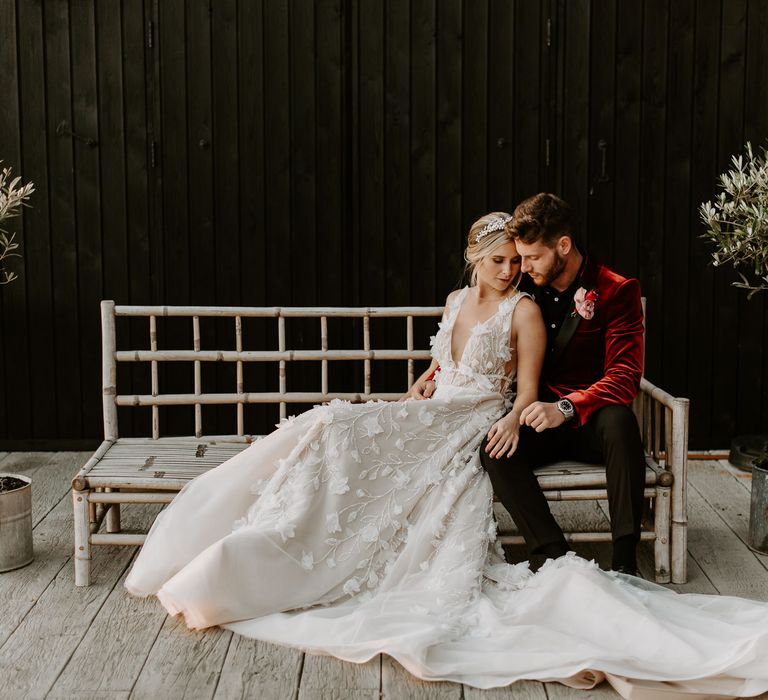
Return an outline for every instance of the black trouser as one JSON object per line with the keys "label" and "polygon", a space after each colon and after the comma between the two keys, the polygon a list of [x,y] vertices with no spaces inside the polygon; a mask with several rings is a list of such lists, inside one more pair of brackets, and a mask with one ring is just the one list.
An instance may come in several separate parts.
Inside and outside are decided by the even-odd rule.
{"label": "black trouser", "polygon": [[609,509],[613,541],[632,535],[635,542],[639,540],[645,476],[645,459],[636,418],[627,406],[611,405],[596,411],[583,426],[575,427],[569,423],[537,433],[528,426],[522,426],[517,451],[510,457],[494,459],[485,452],[486,438],[481,449],[481,461],[491,480],[495,494],[509,512],[524,537],[531,554],[554,551],[559,547],[567,548],[562,530],[553,517],[533,470],[545,464],[566,459],[583,462],[605,464]]}

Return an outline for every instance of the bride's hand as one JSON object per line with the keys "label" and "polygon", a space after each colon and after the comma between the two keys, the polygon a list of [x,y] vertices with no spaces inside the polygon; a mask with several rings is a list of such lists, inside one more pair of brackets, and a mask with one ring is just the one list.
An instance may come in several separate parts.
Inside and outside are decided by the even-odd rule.
{"label": "bride's hand", "polygon": [[488,433],[488,442],[485,449],[488,454],[493,458],[509,457],[514,453],[517,447],[519,439],[519,423],[510,413],[505,416],[492,425]]}
{"label": "bride's hand", "polygon": [[406,399],[411,398],[417,400],[422,400],[430,398],[434,392],[436,386],[434,380],[428,380],[424,381],[416,381],[404,398]]}

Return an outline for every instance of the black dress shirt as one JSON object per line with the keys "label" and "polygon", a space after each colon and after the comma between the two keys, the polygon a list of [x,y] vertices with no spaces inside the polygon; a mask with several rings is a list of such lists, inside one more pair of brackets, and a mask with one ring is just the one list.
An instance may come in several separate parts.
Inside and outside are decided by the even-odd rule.
{"label": "black dress shirt", "polygon": [[548,353],[552,351],[555,340],[566,317],[572,311],[574,295],[580,284],[580,279],[578,275],[573,283],[565,290],[561,292],[550,286],[539,288],[536,293],[536,300],[540,307],[546,328]]}

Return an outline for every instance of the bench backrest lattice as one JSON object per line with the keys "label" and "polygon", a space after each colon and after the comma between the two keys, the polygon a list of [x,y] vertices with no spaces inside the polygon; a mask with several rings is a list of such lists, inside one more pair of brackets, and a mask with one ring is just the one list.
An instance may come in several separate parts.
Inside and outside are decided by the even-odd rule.
{"label": "bench backrest lattice", "polygon": [[[152,438],[160,438],[160,406],[194,406],[195,437],[202,437],[202,405],[236,405],[237,436],[244,435],[244,405],[254,403],[279,404],[281,418],[286,417],[288,404],[325,402],[336,398],[358,402],[373,400],[397,400],[403,393],[374,392],[371,388],[371,367],[373,360],[407,360],[407,387],[412,386],[415,377],[414,361],[430,359],[430,350],[414,348],[414,317],[441,317],[444,307],[244,307],[116,305],[113,301],[101,301],[103,361],[102,375],[104,432],[105,440],[117,440],[118,434],[118,406],[148,406],[152,412]],[[160,394],[159,367],[160,362],[193,362],[194,393],[190,394]],[[192,349],[158,350],[157,317],[187,318],[192,325]],[[243,318],[276,319],[278,349],[256,351],[243,349]],[[406,326],[406,349],[371,349],[371,318],[402,318]],[[328,385],[328,366],[330,361],[363,361],[362,392],[331,392]],[[201,350],[200,318],[231,318],[235,344],[235,350]],[[116,317],[143,317],[148,319],[149,350],[122,350],[117,347]],[[362,349],[345,350],[329,349],[328,318],[362,319]],[[294,361],[315,361],[321,363],[321,390],[317,392],[287,391],[286,364]],[[117,390],[117,364],[149,362],[151,383],[150,394],[119,394]],[[236,385],[233,393],[202,393],[202,363],[232,362],[236,364]],[[318,320],[320,332],[320,348],[313,350],[286,349],[286,322],[289,318]],[[246,392],[243,379],[243,364],[254,362],[278,363],[278,392]]]}

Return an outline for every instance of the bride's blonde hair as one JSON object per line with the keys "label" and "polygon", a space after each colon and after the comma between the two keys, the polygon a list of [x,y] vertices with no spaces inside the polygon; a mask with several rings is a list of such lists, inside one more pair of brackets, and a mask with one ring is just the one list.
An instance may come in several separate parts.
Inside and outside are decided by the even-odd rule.
{"label": "bride's blonde hair", "polygon": [[470,277],[470,285],[475,286],[477,282],[477,266],[498,246],[508,242],[513,242],[514,238],[508,229],[508,225],[512,218],[510,214],[503,212],[493,212],[483,216],[473,223],[469,231],[467,245],[464,254],[466,275]]}

